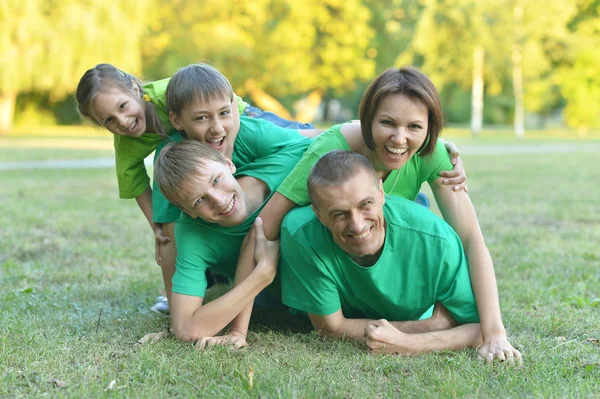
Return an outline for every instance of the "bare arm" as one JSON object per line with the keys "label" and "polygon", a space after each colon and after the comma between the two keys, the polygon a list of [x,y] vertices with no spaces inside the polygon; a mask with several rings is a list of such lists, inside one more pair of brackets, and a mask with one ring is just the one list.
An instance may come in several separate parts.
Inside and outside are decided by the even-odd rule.
{"label": "bare arm", "polygon": [[296,204],[281,194],[276,192],[267,203],[264,207],[259,216],[264,220],[264,231],[265,235],[268,240],[273,240],[279,237],[282,222],[286,214],[296,206]]}
{"label": "bare arm", "polygon": [[155,236],[155,260],[160,266],[162,262],[160,250],[161,245],[170,242],[172,238],[163,234],[162,224],[153,222],[152,188],[149,186],[140,196],[136,197],[136,202],[146,218]]}
{"label": "bare arm", "polygon": [[[319,332],[323,337],[365,341],[365,328],[375,320],[363,319],[349,319],[344,317],[341,308],[331,315],[323,316],[308,314],[315,331]],[[432,317],[428,319],[411,321],[397,321],[391,322],[391,325],[398,330],[410,334],[422,333],[452,328],[455,324],[448,312],[441,305],[437,305]]]}
{"label": "bare arm", "polygon": [[[257,265],[247,277],[226,294],[203,306],[203,298],[173,293],[172,316],[173,329],[177,338],[184,341],[189,341],[197,339],[201,336],[214,336],[250,305],[249,310],[256,295],[271,283],[275,277],[279,255],[279,243],[275,241],[266,241],[262,230],[261,221],[257,218],[256,227],[256,252],[252,254],[256,261]],[[239,322],[246,320],[246,331],[249,315],[243,315]],[[240,263],[248,263],[248,259],[240,255]],[[249,240],[253,239],[255,234],[251,234]]]}
{"label": "bare arm", "polygon": [[483,338],[483,344],[479,351],[480,355],[487,359],[496,357],[502,360],[510,353],[516,357],[520,358],[520,353],[513,348],[507,340],[505,329],[503,325],[500,311],[496,279],[492,259],[486,246],[479,226],[474,208],[467,193],[463,190],[454,192],[451,186],[442,184],[441,177],[430,184],[438,205],[446,222],[453,228],[461,239],[468,262],[471,281],[481,322],[481,330]]}
{"label": "bare arm", "polygon": [[325,130],[317,129],[299,129],[298,132],[303,136],[311,139],[317,136]]}

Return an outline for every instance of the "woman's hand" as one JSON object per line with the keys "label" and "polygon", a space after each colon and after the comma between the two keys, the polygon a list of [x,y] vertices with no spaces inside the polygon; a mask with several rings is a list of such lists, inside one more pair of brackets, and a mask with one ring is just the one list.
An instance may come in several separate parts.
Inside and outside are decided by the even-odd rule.
{"label": "woman's hand", "polygon": [[453,191],[458,191],[463,190],[466,192],[468,191],[466,182],[467,178],[466,171],[464,170],[463,163],[459,155],[458,149],[454,143],[448,142],[443,142],[451,158],[451,162],[454,166],[453,170],[449,171],[443,171],[439,173],[440,177],[444,177],[442,184],[447,185],[454,185]]}

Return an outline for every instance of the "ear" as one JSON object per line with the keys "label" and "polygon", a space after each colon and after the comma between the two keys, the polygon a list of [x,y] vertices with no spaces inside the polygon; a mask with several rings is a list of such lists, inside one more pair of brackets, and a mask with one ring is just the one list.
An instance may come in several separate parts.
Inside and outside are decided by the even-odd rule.
{"label": "ear", "polygon": [[172,111],[169,111],[169,118],[173,127],[174,127],[178,130],[182,131],[183,129],[182,125],[180,124],[178,116]]}
{"label": "ear", "polygon": [[226,162],[226,164],[229,168],[232,174],[233,175],[236,171],[236,167],[231,160],[231,159],[226,156],[223,156]]}
{"label": "ear", "polygon": [[311,208],[317,217],[321,222],[321,223],[325,225],[325,224],[322,219],[318,209],[313,205],[311,203]]}
{"label": "ear", "polygon": [[139,86],[136,83],[132,81],[132,91],[136,97],[142,97],[141,95]]}

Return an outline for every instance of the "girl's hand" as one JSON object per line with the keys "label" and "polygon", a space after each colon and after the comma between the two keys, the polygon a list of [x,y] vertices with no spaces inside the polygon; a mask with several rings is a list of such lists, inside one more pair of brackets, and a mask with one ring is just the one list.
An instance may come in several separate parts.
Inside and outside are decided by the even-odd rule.
{"label": "girl's hand", "polygon": [[200,337],[195,344],[195,348],[199,350],[202,349],[206,349],[212,346],[218,345],[221,346],[226,346],[230,347],[234,349],[239,349],[248,346],[244,335],[236,330],[233,330],[222,336],[208,337]]}
{"label": "girl's hand", "polygon": [[274,279],[276,274],[279,258],[279,240],[270,241],[265,236],[262,218],[257,217],[252,230],[256,240],[255,249],[256,270],[261,272],[270,282]]}
{"label": "girl's hand", "polygon": [[443,171],[438,174],[445,179],[441,182],[445,185],[454,185],[453,191],[458,191],[463,190],[466,192],[468,191],[466,182],[467,176],[463,166],[463,162],[459,156],[459,151],[455,144],[450,142],[443,142],[451,158],[451,162],[454,166],[453,171]]}
{"label": "girl's hand", "polygon": [[163,234],[163,230],[162,227],[159,227],[154,230],[155,240],[155,259],[158,265],[160,266],[162,262],[160,251],[162,245],[167,243],[171,241],[171,237],[166,236]]}

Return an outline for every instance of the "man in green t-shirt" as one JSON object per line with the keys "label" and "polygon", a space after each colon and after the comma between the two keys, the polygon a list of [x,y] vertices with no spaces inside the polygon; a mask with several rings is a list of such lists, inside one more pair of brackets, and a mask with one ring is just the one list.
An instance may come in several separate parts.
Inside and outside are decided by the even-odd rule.
{"label": "man in green t-shirt", "polygon": [[[281,277],[284,304],[308,313],[315,330],[328,337],[365,340],[370,350],[404,354],[415,354],[444,349],[458,349],[481,344],[481,334],[477,309],[471,286],[468,268],[460,239],[448,224],[426,209],[404,198],[386,198],[382,183],[365,157],[355,153],[338,150],[326,154],[313,167],[307,182],[312,207],[297,208],[289,213],[283,221],[281,233]],[[438,303],[435,314],[446,316],[418,320],[434,303]]]}

